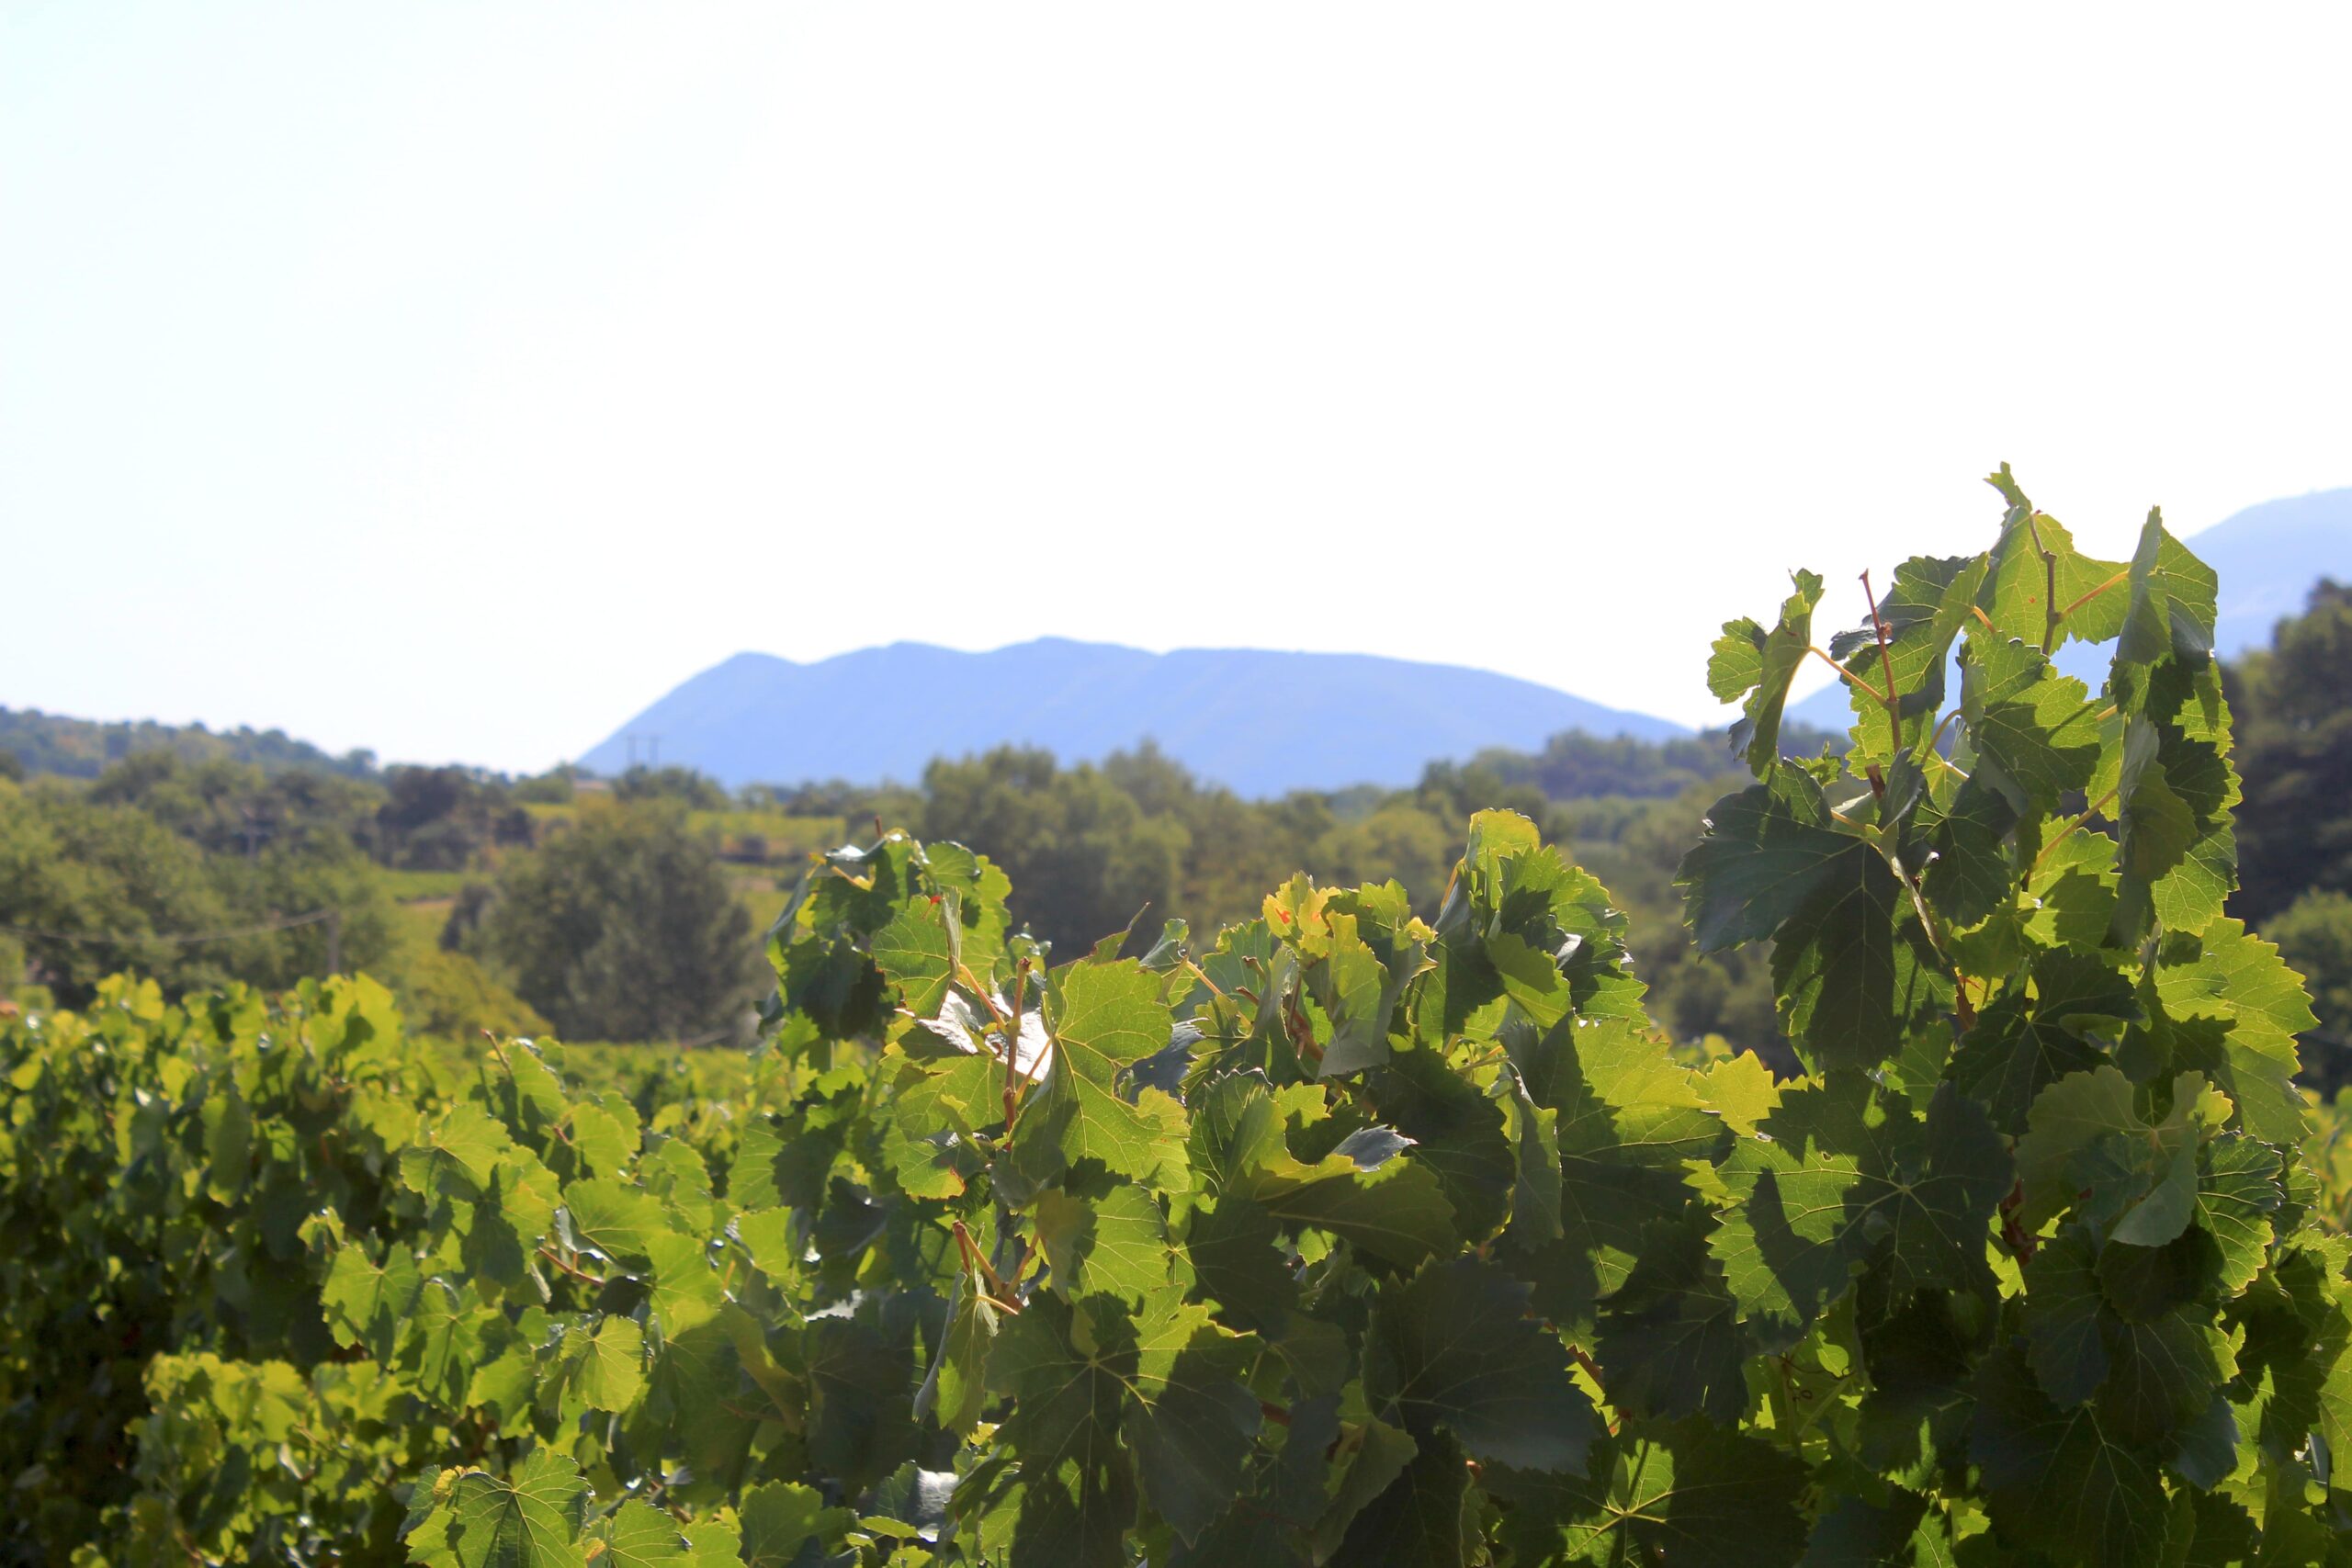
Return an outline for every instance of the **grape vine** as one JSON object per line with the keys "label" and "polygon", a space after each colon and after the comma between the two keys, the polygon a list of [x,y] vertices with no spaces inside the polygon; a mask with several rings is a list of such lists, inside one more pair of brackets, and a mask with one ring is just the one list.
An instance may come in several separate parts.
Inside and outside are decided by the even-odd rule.
{"label": "grape vine", "polygon": [[[1822,647],[1823,581],[1801,571],[1775,622],[1727,625],[1708,668],[1757,782],[1714,804],[1680,877],[1702,948],[1769,942],[1782,1023],[1808,1075],[1777,1084],[1754,1058],[1678,1050],[1652,1029],[1607,891],[1516,815],[1483,812],[1430,919],[1396,886],[1278,888],[1257,919],[1197,942],[1180,925],[1057,955],[1009,925],[1003,874],[971,850],[888,832],[815,864],[767,938],[779,986],[748,1084],[721,1086],[690,1068],[591,1089],[552,1042],[500,1041],[454,1069],[413,1048],[368,981],[187,999],[117,979],[91,1010],[6,1023],[0,1143],[0,1475],[14,1504],[0,1546],[20,1561],[559,1565],[1304,1564],[2289,1563],[2352,1561],[2334,1461],[2352,1441],[2352,1298],[2337,1141],[2294,1086],[2296,1033],[2312,1024],[2298,977],[2223,909],[2234,882],[2229,716],[2211,654],[2215,580],[2152,515],[2130,562],[2086,558],[2002,469],[2000,532],[1983,555],[1909,560]],[[1831,663],[1853,698],[1853,746],[1843,757],[1781,757],[1780,714],[1807,659]],[[2115,646],[2098,693],[2052,666],[2074,640]]]}

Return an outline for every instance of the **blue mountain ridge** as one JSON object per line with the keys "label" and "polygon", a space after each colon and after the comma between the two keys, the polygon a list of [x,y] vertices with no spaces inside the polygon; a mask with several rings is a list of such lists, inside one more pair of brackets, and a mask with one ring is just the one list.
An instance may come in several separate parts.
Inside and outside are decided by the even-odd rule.
{"label": "blue mountain ridge", "polygon": [[1045,747],[1065,761],[1095,760],[1148,739],[1202,777],[1257,798],[1304,788],[1410,784],[1431,759],[1464,758],[1487,746],[1533,749],[1561,730],[1657,740],[1690,733],[1686,728],[1652,716],[1608,707],[1537,683],[1469,668],[1363,655],[1241,649],[1178,649],[1165,654],[1051,637],[978,654],[908,641],[803,664],[747,651],[687,679],[579,760],[607,774],[628,765],[633,736],[642,761],[657,736],[662,763],[692,766],[729,785],[832,779],[914,783],[933,757],[972,754],[1006,742]]}
{"label": "blue mountain ridge", "polygon": [[[2268,644],[2275,623],[2302,611],[2312,587],[2323,577],[2352,581],[2352,487],[2259,502],[2182,540],[2219,578],[2215,651],[2225,659]],[[1854,721],[1843,685],[1835,682],[1788,706],[1787,716],[1825,729],[1844,730]],[[2070,642],[2058,652],[2056,668],[2097,689],[2104,682],[2113,646]]]}

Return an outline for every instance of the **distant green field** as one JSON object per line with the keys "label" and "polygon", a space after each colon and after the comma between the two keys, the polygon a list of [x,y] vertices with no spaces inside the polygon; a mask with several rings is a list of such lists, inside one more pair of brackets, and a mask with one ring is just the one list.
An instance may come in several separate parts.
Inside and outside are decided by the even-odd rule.
{"label": "distant green field", "polygon": [[689,818],[692,827],[715,838],[723,854],[735,859],[757,859],[770,864],[795,864],[809,853],[837,845],[845,830],[842,818],[802,817],[774,810],[741,809],[724,811],[695,811]]}
{"label": "distant green field", "polygon": [[384,869],[379,873],[386,887],[396,900],[405,903],[420,900],[454,898],[469,881],[486,881],[491,874],[481,871],[436,871]]}
{"label": "distant green field", "polygon": [[[776,866],[796,866],[808,854],[836,846],[849,831],[842,817],[799,816],[778,809],[732,808],[724,810],[695,810],[688,815],[690,826],[709,837],[723,855],[736,861],[752,860]],[[531,802],[524,806],[540,830],[567,828],[578,819],[584,805],[583,799],[562,803]]]}
{"label": "distant green field", "polygon": [[428,948],[437,946],[450,911],[452,900],[444,898],[404,901],[396,906],[395,913],[398,931],[403,942],[413,946]]}
{"label": "distant green field", "polygon": [[[543,1047],[560,1072],[593,1089],[612,1089],[644,1103],[656,1103],[689,1096],[708,1097],[739,1094],[752,1080],[752,1058],[747,1052],[730,1045],[683,1049],[667,1043],[566,1043],[559,1045],[550,1041]],[[411,1036],[441,1072],[461,1077],[481,1070],[498,1071],[496,1055],[484,1040],[456,1041],[426,1036]]]}

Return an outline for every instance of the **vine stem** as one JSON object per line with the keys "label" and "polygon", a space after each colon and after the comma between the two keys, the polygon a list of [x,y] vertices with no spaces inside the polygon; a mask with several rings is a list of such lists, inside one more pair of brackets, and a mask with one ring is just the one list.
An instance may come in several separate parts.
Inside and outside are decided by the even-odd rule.
{"label": "vine stem", "polygon": [[1012,987],[1010,1022],[1005,1027],[1004,1068],[1002,1100],[1008,1145],[1011,1140],[1016,1102],[1015,1075],[1026,978],[1030,960],[1024,956],[1017,965]]}
{"label": "vine stem", "polygon": [[582,1270],[574,1264],[567,1261],[550,1248],[541,1245],[537,1249],[539,1255],[554,1265],[562,1273],[584,1282],[602,1287],[609,1282],[605,1277]]}
{"label": "vine stem", "polygon": [[515,1082],[515,1076],[510,1061],[494,1032],[484,1028],[483,1032],[496,1059],[511,1083]]}
{"label": "vine stem", "polygon": [[1887,702],[1887,695],[1870,682],[1850,671],[1817,645],[1809,645],[1807,652],[1818,658],[1848,683],[1883,704]]}
{"label": "vine stem", "polygon": [[[1955,985],[1955,1011],[1962,1032],[1973,1029],[1976,1018],[1964,975],[1951,958],[1917,875],[1904,868],[1896,857],[1889,856],[1889,863],[1908,890],[1928,942],[1951,976]],[[1867,570],[1860,576],[1888,688],[1884,700],[1889,721],[1891,747],[1900,739],[1899,699],[1895,692],[1887,630]],[[1874,763],[1867,765],[1867,776],[1875,798],[1883,806],[1886,795],[1882,770]]]}
{"label": "vine stem", "polygon": [[2120,789],[2120,784],[2110,789],[2097,801],[2090,804],[2084,812],[2071,819],[2040,852],[2028,873],[2028,881],[2039,870],[2056,847],[2114,800]]}
{"label": "vine stem", "polygon": [[990,1303],[1012,1314],[1017,1315],[1023,1308],[1012,1298],[1014,1293],[976,1244],[961,1219],[953,1222],[953,1233],[969,1270],[984,1278],[990,1288],[984,1295]]}
{"label": "vine stem", "polygon": [[1871,586],[1870,572],[1866,569],[1861,575],[1886,686],[1881,698],[1887,711],[1893,738],[1899,738],[1900,719],[1897,685],[1891,660],[1890,638]]}

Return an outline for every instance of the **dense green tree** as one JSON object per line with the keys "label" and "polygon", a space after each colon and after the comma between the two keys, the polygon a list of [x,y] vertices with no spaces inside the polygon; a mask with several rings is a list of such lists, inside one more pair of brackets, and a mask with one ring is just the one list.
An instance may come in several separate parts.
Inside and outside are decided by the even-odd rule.
{"label": "dense green tree", "polygon": [[2229,674],[2229,697],[2242,739],[2240,761],[2245,794],[2237,826],[2241,886],[2232,908],[2256,924],[2289,905],[2307,887],[2352,892],[2352,588],[2324,581],[2313,590],[2304,615],[2279,623],[2270,649],[2251,653]]}
{"label": "dense green tree", "polygon": [[[1531,785],[1549,801],[1563,802],[1609,797],[1668,798],[1722,782],[1729,758],[1724,733],[1712,730],[1690,738],[1655,742],[1623,737],[1600,738],[1571,730],[1552,737],[1540,750],[1526,753],[1498,749],[1480,752],[1472,761],[1506,784]],[[1781,731],[1781,743],[1793,755],[1816,755],[1826,749],[1843,750],[1846,736],[1791,724]]]}
{"label": "dense green tree", "polygon": [[2321,1028],[2303,1036],[2305,1079],[2329,1091],[2352,1085],[2352,896],[2331,890],[2308,892],[2263,925],[2261,934],[2278,944],[2283,958],[2304,976]]}
{"label": "dense green tree", "polygon": [[691,830],[675,802],[597,806],[537,851],[508,859],[498,875],[495,898],[482,916],[473,947],[512,981],[514,990],[569,1038],[621,1040],[688,1039],[725,1031],[744,1013],[760,961],[749,915],[735,899],[710,842]]}
{"label": "dense green tree", "polygon": [[176,988],[217,984],[232,974],[245,949],[236,941],[192,942],[175,939],[242,925],[240,914],[209,874],[202,851],[137,809],[93,803],[59,790],[0,784],[0,921],[19,942],[32,981],[51,987],[67,1006],[86,1002],[101,976],[134,968]]}
{"label": "dense green tree", "polygon": [[256,764],[223,758],[192,761],[167,749],[137,751],[108,767],[89,787],[88,796],[94,803],[134,807],[209,852],[253,856],[272,846],[342,845],[368,835],[382,795],[376,785],[352,777],[311,769],[265,770]]}
{"label": "dense green tree", "polygon": [[478,1041],[483,1030],[501,1035],[535,1036],[548,1032],[548,1021],[489,975],[469,953],[434,947],[401,954],[392,982],[409,1032],[447,1040]]}
{"label": "dense green tree", "polygon": [[175,990],[214,985],[232,977],[274,987],[329,972],[331,953],[344,970],[384,966],[394,946],[393,912],[380,876],[346,840],[323,834],[307,842],[275,843],[254,854],[213,853],[140,808],[54,786],[7,791],[0,799],[0,923],[13,928],[31,978],[74,1004],[105,974],[133,968]]}
{"label": "dense green tree", "polygon": [[694,769],[676,765],[656,768],[640,765],[630,768],[613,781],[612,791],[620,800],[674,799],[694,809],[718,811],[727,809],[732,803],[725,789],[714,780]]}
{"label": "dense green tree", "polygon": [[1007,746],[977,758],[935,761],[925,771],[921,821],[927,835],[970,843],[996,858],[1024,891],[1012,904],[1012,914],[1038,937],[1065,951],[1081,949],[1125,927],[1148,909],[1172,915],[1191,835],[1175,817],[1151,815],[1103,769],[1089,764],[1061,769],[1048,751]]}
{"label": "dense green tree", "polygon": [[513,787],[514,797],[518,803],[560,805],[571,803],[575,797],[578,771],[569,764],[562,764],[545,773],[517,780]]}
{"label": "dense green tree", "polygon": [[454,767],[393,767],[385,775],[387,799],[375,814],[375,853],[382,863],[409,870],[459,870],[476,864],[493,848],[526,848],[533,842],[537,829],[529,813],[514,801],[502,779],[477,770]]}

